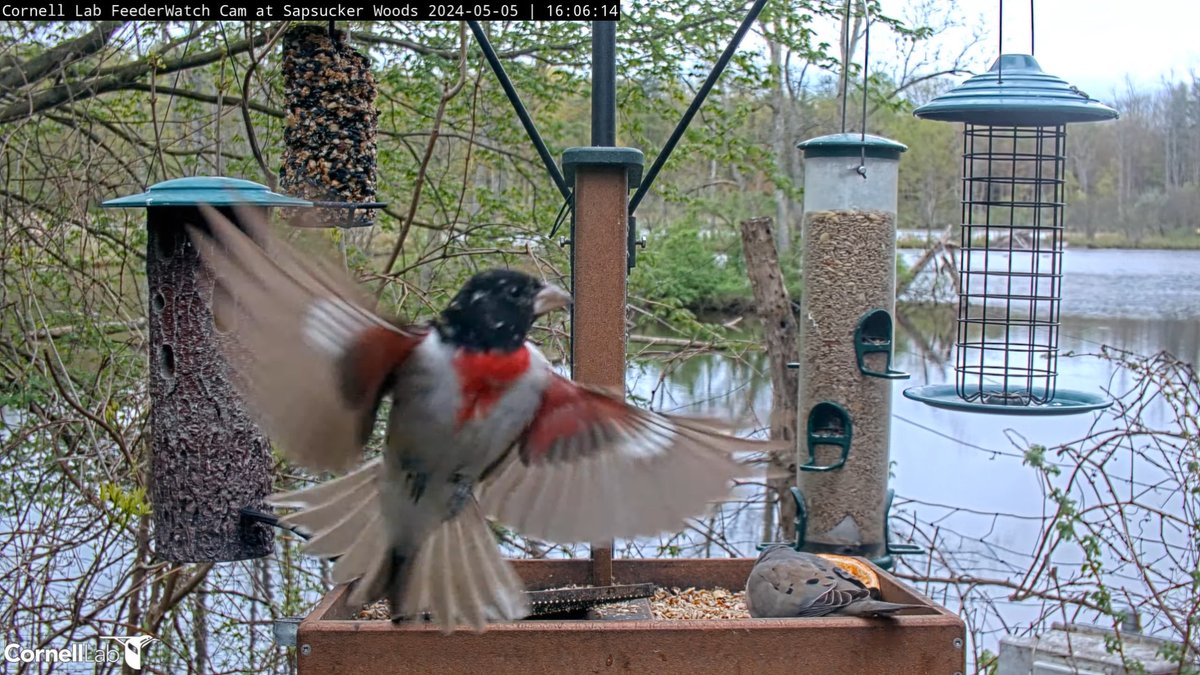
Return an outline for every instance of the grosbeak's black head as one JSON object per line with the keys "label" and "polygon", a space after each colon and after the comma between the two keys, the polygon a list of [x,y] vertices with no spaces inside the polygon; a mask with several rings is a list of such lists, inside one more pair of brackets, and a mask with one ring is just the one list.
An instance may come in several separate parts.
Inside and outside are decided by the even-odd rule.
{"label": "grosbeak's black head", "polygon": [[559,287],[545,283],[522,272],[496,269],[479,273],[470,278],[435,322],[441,337],[448,342],[471,349],[509,351],[522,346],[535,319],[544,313],[567,306],[571,297]]}

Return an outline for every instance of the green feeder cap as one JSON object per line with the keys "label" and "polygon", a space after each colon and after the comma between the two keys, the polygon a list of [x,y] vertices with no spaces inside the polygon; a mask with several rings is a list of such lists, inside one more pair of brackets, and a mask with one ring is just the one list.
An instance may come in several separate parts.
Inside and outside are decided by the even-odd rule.
{"label": "green feeder cap", "polygon": [[248,205],[269,207],[276,206],[311,207],[313,202],[271,192],[266,186],[247,180],[224,177],[197,176],[167,180],[151,186],[146,192],[113,199],[104,202],[100,205],[106,208],[172,206],[195,206],[199,204],[218,206]]}
{"label": "green feeder cap", "polygon": [[796,147],[803,151],[806,158],[825,157],[861,157],[865,153],[866,157],[896,160],[907,150],[907,146],[897,141],[874,135],[850,132],[817,137],[799,143]]}
{"label": "green feeder cap", "polygon": [[999,57],[988,72],[970,78],[957,87],[914,110],[914,116],[925,119],[993,126],[1056,126],[1068,123],[1102,121],[1118,117],[1117,111],[1101,103],[1062,79],[1044,72],[1032,55],[1006,54]]}

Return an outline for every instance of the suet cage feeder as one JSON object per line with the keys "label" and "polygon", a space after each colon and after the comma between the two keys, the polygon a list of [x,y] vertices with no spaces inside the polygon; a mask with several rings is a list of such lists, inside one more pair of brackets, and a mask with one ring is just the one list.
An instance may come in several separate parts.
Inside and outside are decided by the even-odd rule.
{"label": "suet cage feeder", "polygon": [[1057,388],[1064,223],[1067,124],[1113,119],[1118,113],[1059,78],[1043,72],[1032,55],[1002,54],[990,69],[914,111],[922,119],[963,123],[961,245],[958,262],[960,279],[954,385],[930,385],[906,389],[905,396],[936,407],[975,412],[1030,415],[1075,414],[1107,407],[1111,402],[1099,394]]}

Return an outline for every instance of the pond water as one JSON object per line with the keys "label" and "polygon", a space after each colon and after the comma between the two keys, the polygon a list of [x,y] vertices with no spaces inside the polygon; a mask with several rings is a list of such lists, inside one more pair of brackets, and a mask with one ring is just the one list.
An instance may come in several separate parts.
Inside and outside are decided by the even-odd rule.
{"label": "pond water", "polygon": [[[907,305],[899,311],[894,367],[911,374],[911,379],[893,382],[891,456],[897,503],[892,515],[914,523],[927,534],[935,528],[946,546],[979,551],[977,576],[1015,578],[1032,563],[1030,556],[1042,530],[1047,508],[1039,473],[1022,463],[1026,442],[1052,447],[1085,437],[1093,425],[1114,424],[1101,413],[1042,418],[971,414],[935,409],[901,396],[902,390],[915,385],[953,383],[954,310]],[[1190,363],[1200,362],[1200,251],[1069,250],[1065,253],[1060,348],[1069,357],[1060,359],[1058,388],[1124,393],[1131,384],[1129,375],[1111,362],[1093,356],[1104,345],[1147,355],[1165,350]],[[651,398],[659,408],[725,414],[751,408],[759,420],[767,420],[772,399],[764,354],[708,353],[693,357],[677,367],[664,367],[658,360],[631,364],[627,380],[634,395]],[[760,513],[750,510],[729,526],[728,545],[749,556],[761,537]],[[1008,626],[1037,618],[1046,608],[1011,603],[1000,592],[994,596],[999,614],[990,629],[1000,634]],[[1153,486],[1157,481],[1156,468],[1135,463],[1105,468],[1108,474],[1131,485]],[[955,611],[971,611],[945,589],[931,586],[924,589]],[[919,252],[903,251],[901,255],[911,263]],[[929,289],[929,278],[918,282]]]}

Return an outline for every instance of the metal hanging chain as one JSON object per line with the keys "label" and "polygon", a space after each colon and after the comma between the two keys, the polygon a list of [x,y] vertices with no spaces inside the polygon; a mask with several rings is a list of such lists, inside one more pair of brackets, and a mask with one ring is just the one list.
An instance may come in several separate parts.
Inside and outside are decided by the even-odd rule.
{"label": "metal hanging chain", "polygon": [[844,59],[843,68],[840,85],[841,91],[841,133],[846,133],[847,121],[847,109],[848,105],[847,98],[848,81],[849,77],[848,69],[849,63],[849,50],[850,40],[849,35],[851,0],[846,0],[843,25],[842,38],[842,54]]}
{"label": "metal hanging chain", "polygon": [[[999,32],[998,57],[1003,55],[1004,50],[1003,43],[1003,38],[1004,0],[998,0],[999,4]],[[997,84],[1003,83],[1003,62],[1002,58],[998,58],[997,63]]]}
{"label": "metal hanging chain", "polygon": [[862,93],[862,105],[860,135],[860,164],[856,171],[863,179],[867,178],[865,162],[865,151],[866,145],[865,140],[867,124],[868,106],[869,64],[870,32],[870,22],[869,1],[864,3],[864,47]]}

